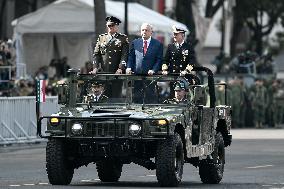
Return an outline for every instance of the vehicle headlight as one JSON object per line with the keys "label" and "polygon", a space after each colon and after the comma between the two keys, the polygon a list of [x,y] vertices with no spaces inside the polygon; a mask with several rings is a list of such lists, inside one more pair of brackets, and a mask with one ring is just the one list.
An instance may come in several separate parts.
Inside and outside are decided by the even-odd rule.
{"label": "vehicle headlight", "polygon": [[156,126],[166,126],[168,123],[168,121],[164,119],[159,119],[161,120],[152,120],[150,123],[151,125]]}
{"label": "vehicle headlight", "polygon": [[71,131],[74,135],[78,135],[82,134],[83,126],[81,123],[74,123],[71,128]]}
{"label": "vehicle headlight", "polygon": [[129,132],[130,134],[135,136],[139,134],[141,130],[141,126],[138,124],[133,123],[133,125],[132,123],[129,127]]}
{"label": "vehicle headlight", "polygon": [[50,123],[52,126],[56,126],[59,125],[60,121],[60,119],[55,117],[51,117],[53,118],[50,118]]}

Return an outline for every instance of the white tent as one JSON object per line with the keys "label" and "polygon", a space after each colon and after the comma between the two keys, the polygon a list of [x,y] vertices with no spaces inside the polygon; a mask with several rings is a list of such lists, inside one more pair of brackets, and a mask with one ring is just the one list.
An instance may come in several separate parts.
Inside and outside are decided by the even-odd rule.
{"label": "white tent", "polygon": [[[48,65],[51,59],[55,57],[60,58],[65,56],[68,57],[68,64],[76,68],[82,67],[85,61],[90,60],[92,55],[92,38],[94,31],[94,21],[93,0],[59,0],[32,13],[26,15],[13,21],[12,24],[14,27],[14,35],[16,40],[17,52],[17,64],[26,64],[28,73],[32,74],[40,67],[44,65]],[[160,14],[137,3],[129,3],[128,8],[128,30],[130,34],[139,34],[139,28],[143,22],[147,22],[153,25],[155,33],[161,33],[166,37],[171,34],[171,26],[175,24],[186,28],[186,26],[178,22]],[[106,0],[106,11],[107,15],[115,16],[124,21],[124,3]],[[123,29],[123,22],[120,28]]]}

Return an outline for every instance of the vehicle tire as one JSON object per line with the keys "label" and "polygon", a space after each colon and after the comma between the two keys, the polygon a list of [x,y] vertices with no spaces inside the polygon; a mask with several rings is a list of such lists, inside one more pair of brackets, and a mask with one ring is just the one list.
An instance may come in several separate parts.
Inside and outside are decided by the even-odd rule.
{"label": "vehicle tire", "polygon": [[99,179],[103,182],[117,182],[119,179],[121,175],[122,169],[123,164],[120,163],[113,160],[106,159],[108,160],[103,160],[96,163],[96,167],[98,174]]}
{"label": "vehicle tire", "polygon": [[219,131],[216,135],[215,142],[214,150],[212,154],[212,159],[208,159],[204,160],[201,161],[199,167],[199,174],[202,182],[208,184],[218,184],[222,179],[224,170],[225,158],[225,152],[224,141],[221,133]]}
{"label": "vehicle tire", "polygon": [[175,135],[164,141],[159,142],[157,149],[156,164],[156,173],[157,179],[160,185],[163,186],[167,187],[174,186],[178,186],[181,181],[183,172],[184,158],[183,144],[180,135],[176,132]]}
{"label": "vehicle tire", "polygon": [[62,140],[54,139],[49,139],[47,143],[46,152],[46,169],[48,177],[50,184],[55,185],[69,185],[73,177],[74,172],[74,168],[72,167],[71,166],[66,157],[65,151],[64,144]]}

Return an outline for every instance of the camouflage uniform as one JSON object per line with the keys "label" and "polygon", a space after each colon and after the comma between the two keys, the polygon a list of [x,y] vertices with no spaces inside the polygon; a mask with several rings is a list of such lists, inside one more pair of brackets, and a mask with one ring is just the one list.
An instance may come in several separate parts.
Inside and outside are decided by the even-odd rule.
{"label": "camouflage uniform", "polygon": [[168,104],[187,104],[188,100],[185,98],[180,101],[178,99],[174,98],[173,99],[169,99],[164,101],[163,103]]}
{"label": "camouflage uniform", "polygon": [[232,123],[234,127],[240,127],[243,122],[243,121],[239,120],[241,119],[240,112],[241,114],[241,107],[244,101],[244,98],[242,89],[239,83],[238,83],[236,79],[232,85],[231,84],[230,90],[231,100],[231,104],[233,112],[232,117]]}
{"label": "camouflage uniform", "polygon": [[224,105],[225,103],[225,86],[221,85],[219,85],[215,91],[216,91],[216,105]]}
{"label": "camouflage uniform", "polygon": [[273,127],[276,126],[277,122],[277,114],[278,116],[277,108],[277,104],[276,97],[278,89],[273,83],[268,89],[267,92],[268,96],[267,100],[268,104],[267,110],[268,116],[268,122],[269,126]]}
{"label": "camouflage uniform", "polygon": [[252,109],[254,113],[254,123],[257,128],[262,127],[265,121],[265,113],[267,102],[267,97],[266,95],[267,91],[265,87],[263,85],[256,83],[257,84],[253,87],[251,95],[252,105]]}

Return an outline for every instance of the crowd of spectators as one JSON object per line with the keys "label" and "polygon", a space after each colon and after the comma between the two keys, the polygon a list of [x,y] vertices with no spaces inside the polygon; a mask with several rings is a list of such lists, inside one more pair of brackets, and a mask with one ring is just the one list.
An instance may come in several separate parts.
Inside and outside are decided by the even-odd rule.
{"label": "crowd of spectators", "polygon": [[52,59],[49,65],[40,67],[35,73],[34,75],[23,77],[25,78],[16,78],[15,71],[16,70],[15,63],[15,56],[14,52],[13,44],[11,40],[1,41],[0,62],[0,97],[27,96],[35,96],[35,90],[36,80],[47,80],[46,94],[51,96],[57,94],[56,89],[57,91],[56,85],[57,81],[61,80],[67,77],[67,72],[70,67],[68,64],[68,59],[65,57],[58,59]]}

